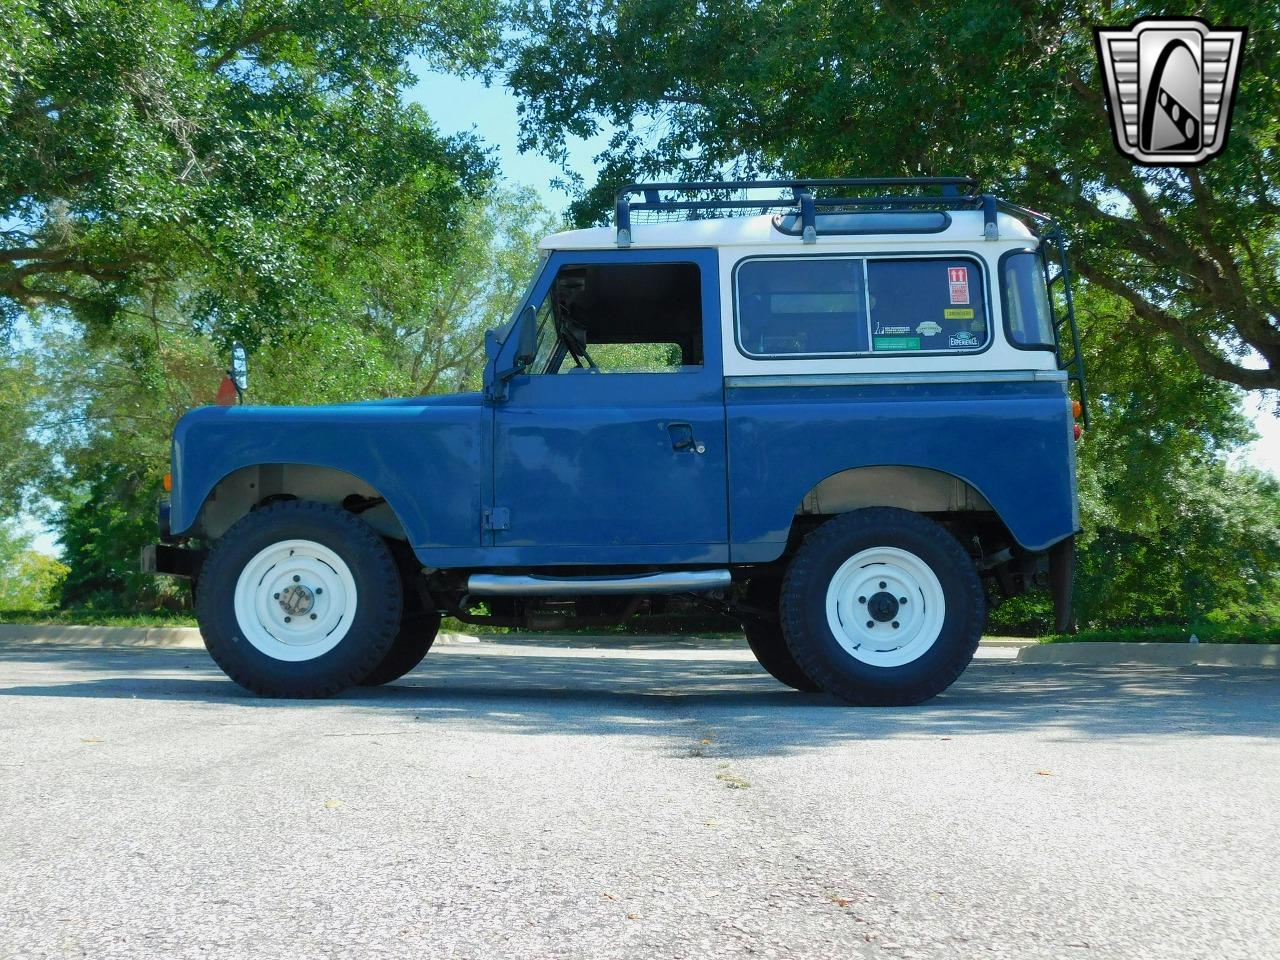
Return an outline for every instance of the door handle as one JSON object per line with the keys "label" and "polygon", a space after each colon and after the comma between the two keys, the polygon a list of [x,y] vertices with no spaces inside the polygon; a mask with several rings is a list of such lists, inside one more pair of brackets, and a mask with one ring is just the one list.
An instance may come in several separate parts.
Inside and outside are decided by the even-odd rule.
{"label": "door handle", "polygon": [[668,425],[668,431],[671,438],[672,448],[675,452],[691,451],[698,454],[705,453],[705,445],[696,440],[692,425],[686,422],[673,422]]}

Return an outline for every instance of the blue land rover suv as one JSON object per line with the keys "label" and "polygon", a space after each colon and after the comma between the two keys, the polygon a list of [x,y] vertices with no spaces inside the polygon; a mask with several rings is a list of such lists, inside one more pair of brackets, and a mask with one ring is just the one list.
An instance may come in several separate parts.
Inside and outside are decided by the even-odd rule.
{"label": "blue land rover suv", "polygon": [[531,628],[611,624],[683,603],[697,603],[739,621],[762,667],[784,684],[856,704],[911,705],[941,693],[966,668],[980,639],[989,603],[1046,577],[1060,627],[1069,622],[1074,536],[1078,530],[1075,448],[1086,398],[1062,232],[1045,217],[984,193],[967,177],[632,184],[618,191],[614,224],[548,236],[540,266],[510,323],[487,334],[484,390],[479,393],[314,407],[218,406],[191,411],[174,430],[171,500],[161,506],[161,539],[146,555],[149,570],[195,579],[199,623],[210,654],[236,683],[267,696],[310,697],[397,679],[420,663],[446,614],[467,622]]}

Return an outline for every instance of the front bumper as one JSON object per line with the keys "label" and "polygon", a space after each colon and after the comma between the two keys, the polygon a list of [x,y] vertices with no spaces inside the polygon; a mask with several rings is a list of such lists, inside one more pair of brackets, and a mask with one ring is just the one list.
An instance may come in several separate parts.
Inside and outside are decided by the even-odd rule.
{"label": "front bumper", "polygon": [[141,570],[145,573],[166,575],[193,579],[197,578],[204,561],[207,551],[168,543],[146,544],[141,553]]}
{"label": "front bumper", "polygon": [[177,538],[172,536],[170,522],[170,502],[162,499],[157,506],[157,521],[160,543],[144,545],[141,557],[141,568],[144,573],[165,575],[195,579],[204,561],[207,551],[186,546]]}

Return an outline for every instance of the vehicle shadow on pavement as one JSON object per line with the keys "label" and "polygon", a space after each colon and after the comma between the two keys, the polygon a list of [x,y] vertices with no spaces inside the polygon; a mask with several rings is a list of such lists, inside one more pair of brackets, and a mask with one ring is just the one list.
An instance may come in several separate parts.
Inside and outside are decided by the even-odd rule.
{"label": "vehicle shadow on pavement", "polygon": [[0,697],[52,697],[197,702],[258,711],[331,710],[526,734],[674,735],[686,728],[724,730],[717,752],[752,754],[787,752],[843,741],[908,737],[972,735],[1038,727],[1053,739],[1175,735],[1279,737],[1280,671],[1212,668],[1026,666],[1005,661],[975,661],[950,691],[916,708],[850,709],[823,695],[797,693],[777,684],[753,663],[744,661],[618,658],[545,655],[500,655],[465,652],[432,653],[414,672],[388,687],[357,689],[328,701],[283,701],[255,698],[222,676],[202,651],[0,647]]}

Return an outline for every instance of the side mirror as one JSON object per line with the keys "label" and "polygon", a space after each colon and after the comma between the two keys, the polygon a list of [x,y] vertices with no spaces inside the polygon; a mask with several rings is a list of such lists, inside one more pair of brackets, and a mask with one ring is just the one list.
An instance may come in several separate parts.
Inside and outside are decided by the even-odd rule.
{"label": "side mirror", "polygon": [[524,307],[518,321],[517,332],[518,337],[515,364],[521,367],[525,367],[532,363],[536,357],[537,349],[537,334],[536,313],[532,305]]}
{"label": "side mirror", "polygon": [[230,375],[238,392],[245,392],[248,386],[247,379],[248,375],[247,358],[245,347],[241,343],[237,342],[232,345]]}

